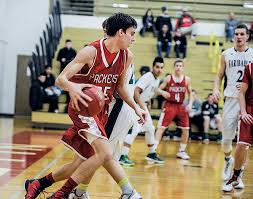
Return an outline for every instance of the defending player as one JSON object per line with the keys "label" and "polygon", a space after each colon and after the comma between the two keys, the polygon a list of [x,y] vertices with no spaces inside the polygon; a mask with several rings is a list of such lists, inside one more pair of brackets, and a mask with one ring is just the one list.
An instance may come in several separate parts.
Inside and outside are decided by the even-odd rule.
{"label": "defending player", "polygon": [[[223,52],[221,58],[221,66],[219,71],[215,79],[213,93],[215,100],[219,100],[221,95],[220,90],[221,83],[223,78],[225,77],[225,91],[224,89],[225,102],[223,110],[223,117],[222,146],[225,157],[225,163],[224,168],[222,172],[222,176],[223,180],[227,180],[230,178],[233,166],[234,160],[232,156],[232,142],[235,137],[239,119],[240,112],[240,108],[238,96],[239,90],[243,76],[245,65],[253,61],[253,50],[247,46],[247,41],[249,37],[249,31],[246,25],[242,24],[236,27],[235,32],[235,42],[234,47],[228,49]],[[243,188],[244,186],[241,180],[237,188]]]}

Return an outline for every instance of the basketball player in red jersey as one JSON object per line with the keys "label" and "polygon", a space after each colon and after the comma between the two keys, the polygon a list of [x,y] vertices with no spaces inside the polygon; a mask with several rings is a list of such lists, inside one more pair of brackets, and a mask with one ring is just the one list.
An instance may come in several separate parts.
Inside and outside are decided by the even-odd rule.
{"label": "basketball player in red jersey", "polygon": [[[102,166],[106,169],[122,189],[122,199],[128,198],[135,199],[140,199],[141,197],[132,187],[127,178],[122,167],[112,157],[112,151],[109,145],[104,128],[107,119],[108,109],[108,105],[112,99],[112,93],[116,90],[122,99],[132,107],[140,119],[140,123],[144,123],[146,112],[139,108],[127,91],[124,84],[126,71],[132,60],[133,55],[127,49],[130,44],[134,42],[134,38],[135,30],[137,25],[135,20],[131,16],[121,13],[117,13],[108,19],[106,24],[107,38],[92,43],[81,50],[73,61],[69,63],[56,80],[56,84],[70,93],[71,101],[69,107],[69,115],[73,122],[73,127],[68,130],[63,136],[62,140],[64,144],[73,150],[77,153],[73,162],[68,165],[66,170],[61,169],[61,175],[55,176],[52,173],[44,177],[44,180],[35,180],[27,185],[27,193],[25,197],[31,199],[36,198],[40,191],[49,186],[56,181],[58,181],[70,176],[64,186],[62,187],[50,197],[54,199],[67,198],[72,189],[76,187],[79,183],[89,184],[90,180],[97,169]],[[101,87],[105,95],[106,105],[99,115],[92,117],[86,117],[79,115],[76,110],[80,110],[78,104],[79,102],[87,106],[87,102],[91,99],[82,92],[82,88],[89,87],[89,83]],[[69,168],[73,166],[72,170]]]}
{"label": "basketball player in red jersey", "polygon": [[[182,129],[182,134],[180,146],[177,156],[179,158],[188,160],[191,157],[184,151],[187,145],[189,134],[189,118],[188,113],[191,109],[193,101],[191,93],[192,89],[191,88],[191,79],[183,74],[184,64],[182,60],[176,60],[174,63],[174,72],[172,75],[168,75],[164,82],[158,87],[162,90],[165,89],[167,90],[163,92],[167,92],[166,103],[162,113],[160,117],[158,127],[155,136],[158,144],[162,137],[164,131],[170,124],[175,118],[176,120],[177,127]],[[189,99],[189,104],[186,108],[183,104],[185,97],[185,93],[188,93]]]}
{"label": "basketball player in red jersey", "polygon": [[235,153],[235,157],[234,170],[233,174],[229,180],[227,181],[223,187],[223,191],[226,192],[231,192],[239,183],[241,175],[242,169],[241,169],[247,157],[247,151],[249,147],[253,144],[253,63],[246,65],[244,72],[244,76],[243,77],[239,95],[241,118],[239,140],[237,143]]}

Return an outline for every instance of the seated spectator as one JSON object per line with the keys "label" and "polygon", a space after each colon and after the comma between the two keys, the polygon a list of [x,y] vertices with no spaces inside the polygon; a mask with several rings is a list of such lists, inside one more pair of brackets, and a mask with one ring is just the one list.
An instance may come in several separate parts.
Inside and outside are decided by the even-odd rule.
{"label": "seated spectator", "polygon": [[190,13],[188,13],[186,8],[185,7],[182,11],[182,15],[177,19],[175,29],[180,29],[181,33],[184,35],[191,34],[192,39],[194,39],[196,36],[196,20],[192,17]]}
{"label": "seated spectator", "polygon": [[180,29],[177,29],[175,33],[175,35],[173,39],[174,39],[175,43],[174,50],[176,54],[176,58],[180,58],[180,53],[182,53],[183,57],[181,58],[186,58],[187,48],[187,41],[186,36],[181,33]]}
{"label": "seated spectator", "polygon": [[141,30],[140,29],[140,34],[142,37],[146,36],[144,35],[146,31],[154,32],[153,33],[154,37],[156,36],[156,30],[154,22],[154,17],[151,9],[147,9],[146,13],[145,14],[142,18],[143,26]]}
{"label": "seated spectator", "polygon": [[72,48],[72,41],[69,39],[68,38],[65,42],[65,47],[59,50],[59,52],[57,56],[57,61],[61,62],[60,63],[60,72],[64,71],[63,70],[67,65],[69,63],[75,58],[76,54],[76,50]]}
{"label": "seated spectator", "polygon": [[202,103],[202,113],[204,120],[204,131],[203,138],[202,138],[204,143],[208,144],[209,142],[208,132],[210,127],[213,129],[219,128],[218,129],[218,130],[221,135],[222,127],[222,121],[221,117],[219,113],[219,109],[218,104],[214,102],[214,98],[212,94],[209,94],[208,96],[208,100]]}
{"label": "seated spectator", "polygon": [[56,94],[50,95],[49,95],[45,92],[45,88],[46,84],[45,85],[46,79],[46,78],[45,74],[41,74],[40,76],[39,74],[38,81],[40,86],[39,91],[41,99],[40,100],[44,103],[49,103],[49,108],[48,112],[53,112],[58,113],[58,96]]}
{"label": "seated spectator", "polygon": [[225,22],[225,31],[226,41],[228,41],[233,42],[234,40],[234,33],[235,29],[237,26],[238,24],[239,26],[240,22],[239,20],[235,18],[235,16],[234,12],[230,12],[229,15],[228,19]]}
{"label": "seated spectator", "polygon": [[55,95],[60,96],[62,92],[62,91],[59,87],[55,86],[55,78],[53,74],[52,73],[52,67],[50,66],[46,66],[45,68],[45,72],[42,74],[46,77],[44,82],[42,83],[42,87],[43,86],[45,91],[48,96]]}
{"label": "seated spectator", "polygon": [[163,25],[167,25],[170,32],[172,33],[173,31],[171,20],[168,14],[168,8],[164,6],[161,9],[162,13],[161,15],[157,17],[155,24],[156,29],[159,33],[162,29]]}
{"label": "seated spectator", "polygon": [[[202,103],[200,99],[199,99],[197,95],[197,91],[193,89],[192,92],[192,94],[193,102],[191,111],[189,112],[190,128],[190,138],[192,135],[191,125],[194,124],[197,126],[198,130],[198,136],[197,134],[198,139],[202,139],[202,135],[204,130],[203,126],[203,122],[202,109]],[[185,100],[184,104],[186,107],[189,103],[189,99],[188,99],[186,100]]]}
{"label": "seated spectator", "polygon": [[162,57],[162,51],[165,51],[166,52],[165,57],[168,58],[169,58],[169,56],[171,48],[172,43],[171,32],[169,30],[167,25],[163,25],[162,29],[163,30],[158,33],[158,39],[157,48],[158,56]]}

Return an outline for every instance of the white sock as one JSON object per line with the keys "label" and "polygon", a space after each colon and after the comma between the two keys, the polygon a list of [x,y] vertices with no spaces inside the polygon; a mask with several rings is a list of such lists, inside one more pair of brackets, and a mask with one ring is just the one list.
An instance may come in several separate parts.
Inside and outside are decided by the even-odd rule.
{"label": "white sock", "polygon": [[185,151],[187,144],[180,143],[179,151],[181,152]]}
{"label": "white sock", "polygon": [[154,142],[153,146],[149,147],[149,153],[155,153],[159,142],[156,140],[154,140]]}
{"label": "white sock", "polygon": [[225,154],[225,161],[229,161],[232,157],[232,154],[231,154],[227,156]]}
{"label": "white sock", "polygon": [[122,155],[128,155],[129,153],[129,149],[131,148],[124,146],[122,148]]}

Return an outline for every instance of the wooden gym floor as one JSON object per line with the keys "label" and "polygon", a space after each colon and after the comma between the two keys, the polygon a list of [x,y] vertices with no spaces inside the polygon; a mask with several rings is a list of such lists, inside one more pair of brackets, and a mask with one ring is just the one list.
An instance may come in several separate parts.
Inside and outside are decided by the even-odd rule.
{"label": "wooden gym floor", "polygon": [[[178,147],[178,142],[172,141],[163,141],[158,150],[161,155],[166,161],[165,165],[161,166],[148,164],[144,159],[147,151],[143,137],[138,137],[131,151],[130,156],[137,164],[133,167],[125,169],[134,187],[140,192],[144,199],[220,199],[218,198],[227,199],[234,198],[253,199],[253,165],[252,158],[253,152],[251,149],[249,153],[250,158],[244,176],[244,182],[246,186],[243,191],[236,191],[231,194],[223,194],[220,190],[222,184],[221,177],[221,170],[223,166],[223,156],[218,143],[212,143],[208,145],[204,145],[198,142],[191,142],[188,148],[189,153],[191,156],[191,161],[185,161],[174,158]],[[0,199],[20,199],[24,197],[24,189],[23,184],[26,178],[37,178],[44,175],[53,170],[57,167],[71,160],[73,153],[59,143],[62,131],[42,130],[35,130],[31,128],[28,120],[24,119],[12,119],[0,118]],[[103,168],[97,171],[89,187],[89,191],[92,199],[109,199],[119,198],[120,194],[120,190]],[[51,187],[47,191],[52,192],[62,185],[62,181]],[[42,194],[41,198],[45,197]]]}

